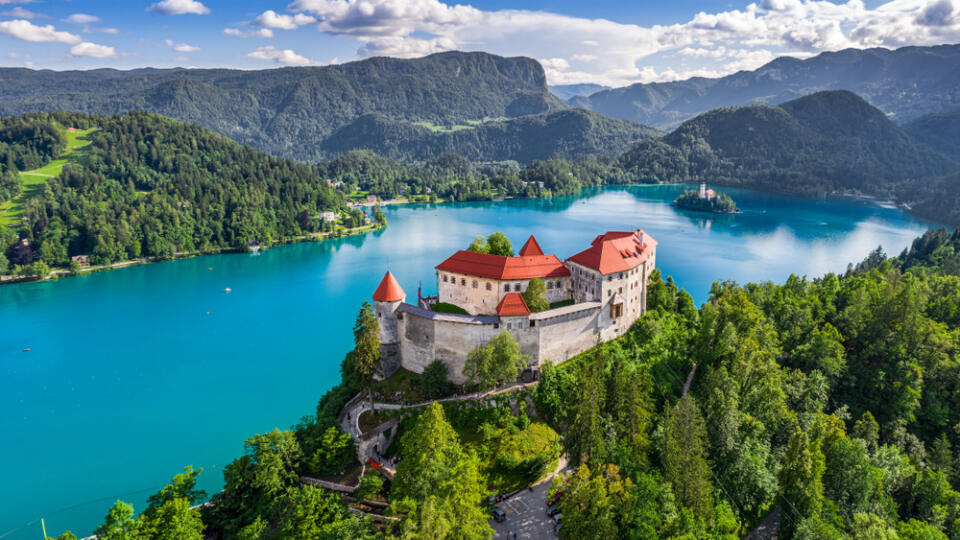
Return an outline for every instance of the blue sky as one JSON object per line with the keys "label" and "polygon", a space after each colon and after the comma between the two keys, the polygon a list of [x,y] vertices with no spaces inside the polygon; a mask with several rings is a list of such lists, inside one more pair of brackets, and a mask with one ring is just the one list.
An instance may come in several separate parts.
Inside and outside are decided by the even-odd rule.
{"label": "blue sky", "polygon": [[528,56],[541,60],[551,84],[594,82],[617,86],[638,82],[666,81],[693,76],[719,76],[743,69],[754,69],[780,55],[804,57],[849,47],[896,47],[960,42],[960,0],[764,0],[725,2],[682,0],[617,2],[605,0],[526,0],[522,2],[487,0],[459,3],[455,0],[102,0],[0,0],[0,64],[60,70],[69,69],[159,67],[223,67],[247,69],[340,63],[377,55],[413,57],[446,50],[482,50],[509,56]]}

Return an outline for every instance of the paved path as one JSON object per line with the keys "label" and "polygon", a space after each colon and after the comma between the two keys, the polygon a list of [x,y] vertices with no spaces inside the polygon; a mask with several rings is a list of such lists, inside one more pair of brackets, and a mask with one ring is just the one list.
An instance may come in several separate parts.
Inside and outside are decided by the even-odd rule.
{"label": "paved path", "polygon": [[[472,400],[476,401],[492,397],[501,394],[533,386],[537,381],[529,383],[517,383],[482,393],[473,393],[460,396],[454,396],[415,404],[375,403],[375,409],[380,410],[401,410],[413,408],[424,407],[434,402],[450,402]],[[341,429],[351,435],[355,442],[360,442],[362,434],[359,425],[359,417],[365,412],[374,408],[369,400],[361,393],[350,401],[341,412],[338,423]],[[373,452],[367,447],[364,455],[357,455],[362,463],[372,457]],[[358,451],[365,446],[358,445]]]}
{"label": "paved path", "polygon": [[524,490],[498,504],[508,515],[504,522],[499,523],[491,518],[490,523],[495,532],[494,539],[501,540],[512,540],[514,532],[518,540],[545,540],[557,538],[552,518],[546,514],[546,493],[555,475],[566,468],[567,464],[566,458],[561,456],[556,471],[540,481],[530,489]]}

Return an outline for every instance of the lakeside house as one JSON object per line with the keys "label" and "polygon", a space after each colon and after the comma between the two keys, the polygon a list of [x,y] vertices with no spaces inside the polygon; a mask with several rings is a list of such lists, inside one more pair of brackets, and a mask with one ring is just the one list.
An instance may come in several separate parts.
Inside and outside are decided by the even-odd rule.
{"label": "lakeside house", "polygon": [[[464,383],[463,368],[468,354],[504,330],[510,332],[531,359],[530,368],[536,371],[544,361],[562,362],[597,344],[621,336],[646,310],[647,281],[654,268],[657,242],[642,230],[614,231],[597,236],[588,248],[563,260],[552,254],[545,254],[532,235],[515,257],[506,257],[460,250],[436,266],[437,297],[418,298],[416,305],[406,303],[406,294],[397,279],[388,270],[373,296],[375,311],[380,323],[381,355],[384,375],[388,376],[401,367],[419,373],[437,358],[446,363],[451,381]],[[557,308],[532,313],[521,295],[535,277],[545,282],[547,299]],[[464,310],[467,314],[437,313],[430,308],[437,303],[452,304]]]}

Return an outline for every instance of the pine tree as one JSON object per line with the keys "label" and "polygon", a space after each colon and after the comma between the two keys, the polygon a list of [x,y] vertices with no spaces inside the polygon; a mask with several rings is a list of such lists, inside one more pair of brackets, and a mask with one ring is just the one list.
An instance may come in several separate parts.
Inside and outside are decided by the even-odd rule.
{"label": "pine tree", "polygon": [[401,459],[391,490],[391,498],[396,512],[407,514],[404,525],[404,538],[447,538],[470,539],[489,538],[492,533],[482,503],[486,490],[486,482],[479,470],[479,461],[475,455],[464,451],[460,444],[458,435],[447,421],[440,404],[435,402],[430,405],[401,439]]}
{"label": "pine tree", "polygon": [[353,330],[355,341],[353,361],[354,380],[362,387],[366,389],[371,405],[373,404],[372,385],[377,375],[381,374],[380,353],[380,344],[379,337],[380,331],[379,324],[369,302],[365,300],[357,316]]}
{"label": "pine tree", "polygon": [[780,495],[779,499],[782,518],[780,522],[780,537],[786,540],[791,540],[794,536],[796,525],[807,518],[818,518],[824,501],[822,478],[825,470],[825,459],[818,440],[811,441],[803,430],[797,428],[791,435],[783,465],[779,475]]}
{"label": "pine tree", "polygon": [[662,460],[665,480],[671,483],[678,502],[690,509],[700,519],[709,520],[712,514],[713,502],[710,465],[707,459],[707,434],[704,420],[695,401],[690,395],[686,395],[667,413]]}

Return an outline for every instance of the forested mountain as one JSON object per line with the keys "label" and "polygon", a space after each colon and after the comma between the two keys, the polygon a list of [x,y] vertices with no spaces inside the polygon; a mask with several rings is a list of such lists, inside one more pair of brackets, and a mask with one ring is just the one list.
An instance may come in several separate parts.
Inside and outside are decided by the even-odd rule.
{"label": "forested mountain", "polygon": [[775,106],[760,105],[716,109],[686,122],[663,138],[643,141],[620,158],[621,166],[636,178],[646,178],[661,182],[710,182],[798,194],[820,195],[839,190],[848,190],[875,195],[891,196],[893,184],[913,182],[953,171],[958,165],[944,155],[917,143],[876,109],[854,94],[846,91],[821,92]]}
{"label": "forested mountain", "polygon": [[894,50],[880,49],[851,49],[823,53],[805,60],[782,56],[753,71],[743,71],[720,78],[698,78],[666,83],[640,83],[625,87],[602,91],[586,97],[574,97],[570,101],[574,106],[589,108],[608,116],[636,121],[653,126],[669,128],[706,111],[716,108],[752,104],[775,104],[824,90],[850,90],[863,97],[898,123],[904,123],[927,114],[954,110],[960,107],[960,45],[943,45],[931,47],[906,47]]}
{"label": "forested mountain", "polygon": [[522,163],[558,157],[570,159],[580,159],[590,156],[617,156],[641,139],[661,133],[657,130],[632,122],[610,118],[582,109],[570,109],[511,119],[461,126],[457,129],[441,130],[394,119],[378,114],[366,115],[333,133],[320,147],[325,153],[336,155],[355,149],[376,149],[377,153],[392,159],[426,161],[448,153],[456,153],[472,161],[516,161]]}
{"label": "forested mountain", "polygon": [[926,115],[904,125],[904,130],[917,140],[949,156],[956,161],[960,161],[960,109],[949,112]]}
{"label": "forested mountain", "polygon": [[14,68],[0,68],[0,115],[12,115],[35,111],[75,111],[108,115],[139,109],[198,124],[270,154],[302,160],[314,160],[325,157],[321,143],[337,130],[368,114],[379,113],[395,121],[424,121],[440,126],[454,126],[491,118],[511,118],[561,109],[567,106],[548,91],[542,66],[530,58],[505,58],[484,53],[448,52],[410,60],[380,57],[338,65],[248,71],[217,69],[143,69],[124,71],[106,69],[60,72]]}
{"label": "forested mountain", "polygon": [[609,86],[592,83],[583,83],[579,84],[555,85],[549,85],[549,90],[556,96],[565,101],[577,96],[587,96],[605,90],[610,90]]}
{"label": "forested mountain", "polygon": [[[311,166],[269,156],[194,125],[184,124],[149,113],[136,112],[110,117],[62,113],[33,115],[4,122],[0,140],[12,129],[51,134],[53,142],[42,144],[46,158],[60,157],[64,127],[94,128],[81,156],[69,161],[58,176],[49,176],[39,191],[25,199],[17,227],[0,226],[0,243],[12,265],[28,265],[38,260],[48,265],[66,265],[72,255],[89,254],[92,263],[100,264],[146,256],[170,257],[177,253],[245,247],[248,239],[269,243],[312,231],[317,212],[345,208],[343,196],[329,187]],[[7,259],[0,257],[0,266],[6,266]]]}

